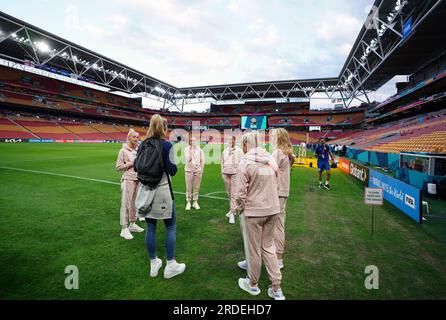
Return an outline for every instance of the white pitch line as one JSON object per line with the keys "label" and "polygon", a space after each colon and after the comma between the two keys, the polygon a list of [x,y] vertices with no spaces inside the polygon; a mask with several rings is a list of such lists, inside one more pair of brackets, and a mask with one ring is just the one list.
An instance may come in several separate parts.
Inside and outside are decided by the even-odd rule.
{"label": "white pitch line", "polygon": [[[41,171],[25,169],[9,167],[0,166],[0,169],[11,170],[15,171],[24,172],[34,173],[47,175],[56,176],[75,179],[102,183],[114,185],[122,185],[118,182],[115,182],[98,179],[96,179],[85,177],[69,175],[50,172]],[[217,197],[205,195],[201,195],[201,197],[209,198],[212,199],[223,200],[227,201],[229,199],[225,198]],[[185,193],[181,192],[174,191],[175,194],[183,195],[187,195]]]}
{"label": "white pitch line", "polygon": [[217,194],[222,194],[222,193],[226,194],[226,191],[220,191],[216,192],[208,193],[204,195],[201,196],[209,196]]}

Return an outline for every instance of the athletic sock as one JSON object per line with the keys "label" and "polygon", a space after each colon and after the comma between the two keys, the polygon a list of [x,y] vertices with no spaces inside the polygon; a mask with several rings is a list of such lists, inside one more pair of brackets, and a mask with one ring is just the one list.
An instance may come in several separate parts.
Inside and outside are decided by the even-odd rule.
{"label": "athletic sock", "polygon": [[171,259],[173,260],[167,260],[167,266],[170,266],[175,263],[175,259]]}

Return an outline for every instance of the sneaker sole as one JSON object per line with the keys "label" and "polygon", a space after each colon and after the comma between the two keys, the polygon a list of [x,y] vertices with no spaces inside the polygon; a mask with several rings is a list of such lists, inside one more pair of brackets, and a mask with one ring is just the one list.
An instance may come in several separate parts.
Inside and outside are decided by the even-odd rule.
{"label": "sneaker sole", "polygon": [[166,275],[167,274],[164,274],[164,278],[166,279],[170,279],[185,272],[186,268],[184,268],[184,270],[178,273]]}
{"label": "sneaker sole", "polygon": [[159,270],[162,266],[162,263],[160,266],[156,271],[156,273],[154,273],[150,272],[150,277],[154,278],[158,276],[159,272]]}
{"label": "sneaker sole", "polygon": [[283,299],[282,298],[280,299],[276,299],[273,293],[270,293],[269,289],[268,292],[268,296],[273,299],[275,300],[286,300],[284,296]]}
{"label": "sneaker sole", "polygon": [[261,292],[259,288],[259,291],[255,292],[253,292],[245,288],[243,284],[244,283],[244,279],[239,279],[238,282],[238,284],[240,288],[241,289],[250,294],[254,296],[256,296],[260,294]]}

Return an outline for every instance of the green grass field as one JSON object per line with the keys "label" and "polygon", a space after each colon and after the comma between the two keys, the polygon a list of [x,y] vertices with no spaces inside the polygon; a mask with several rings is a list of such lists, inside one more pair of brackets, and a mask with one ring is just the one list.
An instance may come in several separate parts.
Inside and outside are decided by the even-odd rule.
{"label": "green grass field", "polygon": [[[126,241],[119,237],[120,175],[113,169],[120,144],[0,144],[0,289],[0,299],[268,299],[266,291],[269,282],[264,269],[259,286],[263,293],[254,298],[238,289],[237,279],[245,275],[235,264],[244,256],[239,224],[229,225],[225,216],[228,209],[227,201],[202,197],[199,202],[203,210],[184,212],[185,196],[176,194],[177,216],[177,260],[187,263],[186,273],[167,281],[161,275],[155,279],[149,278],[149,266],[145,244],[145,234],[136,234],[134,240]],[[375,209],[375,233],[373,239],[370,231],[371,217],[370,208],[363,205],[363,186],[339,170],[334,170],[331,191],[317,189],[317,170],[308,168],[295,168],[292,172],[292,186],[287,210],[285,268],[283,272],[283,290],[288,299],[446,299],[446,244],[433,235],[426,225],[420,226],[388,204]],[[218,165],[207,165],[205,170],[201,194],[215,193],[216,197],[226,197]],[[366,290],[364,286],[364,268],[369,265],[376,265],[380,272],[379,290]],[[66,290],[64,268],[69,265],[75,265],[80,269],[80,290]],[[178,174],[172,179],[176,192],[184,192],[184,170],[180,165]],[[164,227],[161,223],[158,227],[158,256],[165,258],[163,245]],[[103,180],[103,182],[44,174],[52,173]],[[39,172],[17,171],[10,168],[26,169]],[[444,212],[444,203],[436,207]]]}

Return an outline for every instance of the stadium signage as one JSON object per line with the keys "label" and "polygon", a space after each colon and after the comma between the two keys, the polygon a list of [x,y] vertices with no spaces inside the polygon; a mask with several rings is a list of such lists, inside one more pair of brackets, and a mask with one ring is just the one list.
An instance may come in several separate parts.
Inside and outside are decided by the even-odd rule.
{"label": "stadium signage", "polygon": [[365,190],[365,198],[364,200],[366,205],[383,205],[383,189],[379,188],[370,188],[366,187]]}
{"label": "stadium signage", "polygon": [[422,223],[422,203],[421,190],[394,178],[378,172],[372,169],[370,171],[369,187],[382,188],[384,192],[384,199],[388,201],[411,218],[420,223]]}
{"label": "stadium signage", "polygon": [[0,140],[1,142],[10,143],[18,143],[25,142],[21,140],[23,139],[2,139]]}
{"label": "stadium signage", "polygon": [[46,140],[38,139],[29,139],[29,142],[32,143],[52,143],[55,141],[51,139],[44,139]]}
{"label": "stadium signage", "polygon": [[405,39],[411,34],[413,25],[413,19],[411,16],[408,21],[404,24],[403,29],[403,35],[404,39]]}
{"label": "stadium signage", "polygon": [[343,171],[348,174],[350,173],[350,161],[344,158],[339,158],[339,168]]}
{"label": "stadium signage", "polygon": [[366,167],[352,162],[350,162],[349,172],[351,176],[352,176],[359,180],[363,183],[367,185],[368,185],[369,179],[369,168]]}

